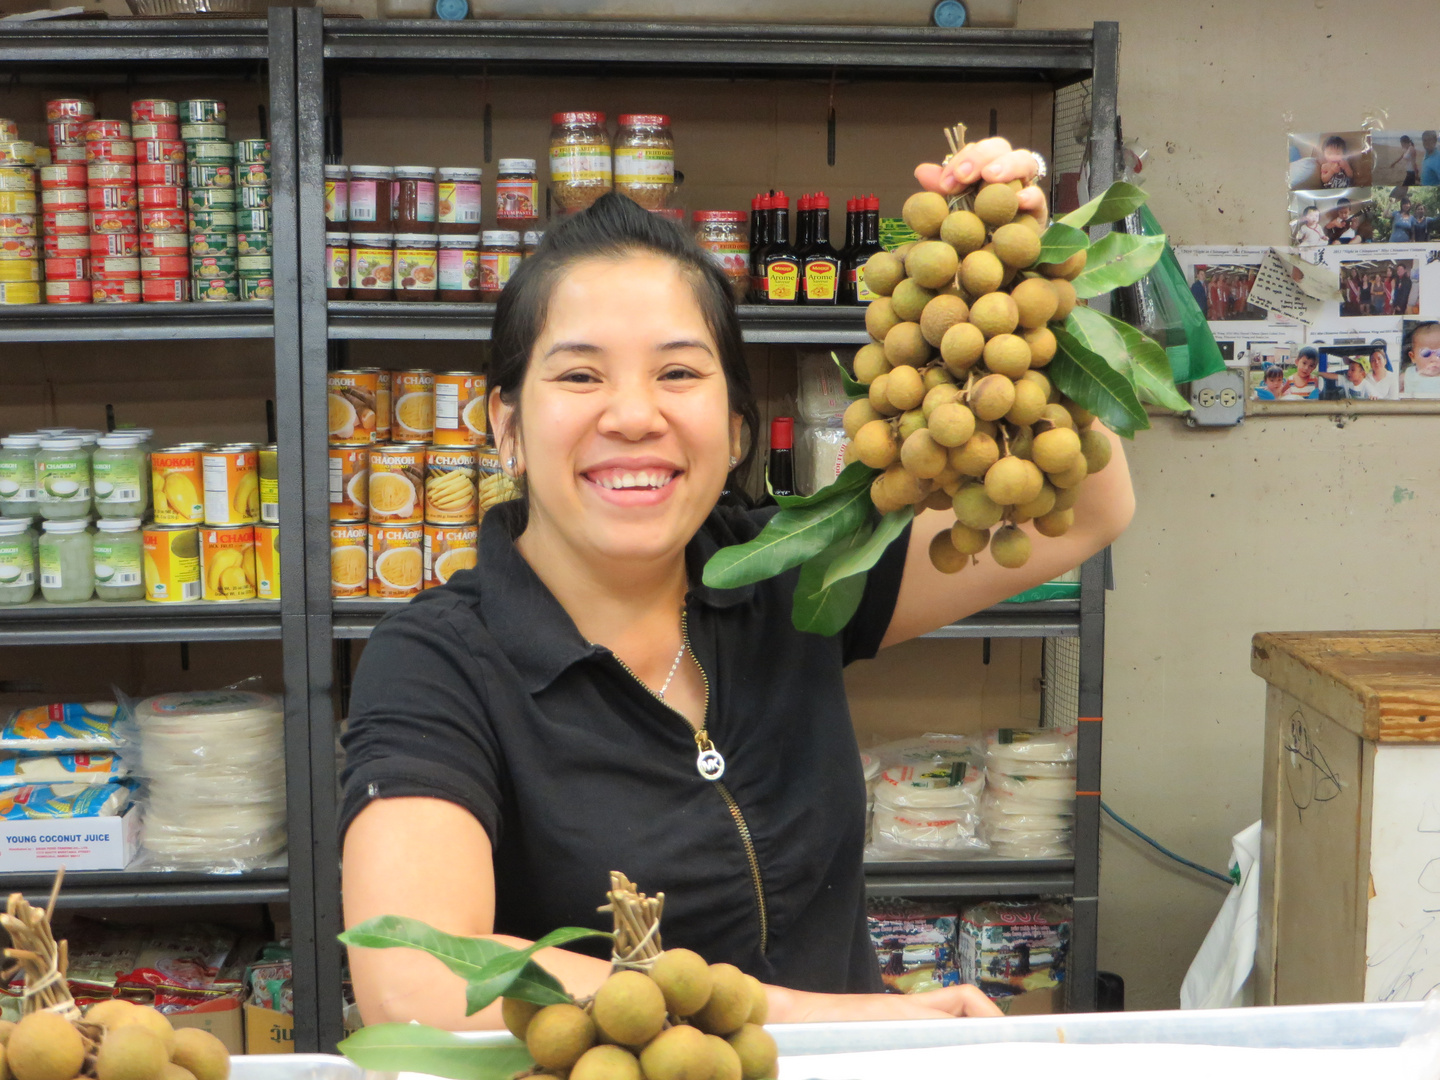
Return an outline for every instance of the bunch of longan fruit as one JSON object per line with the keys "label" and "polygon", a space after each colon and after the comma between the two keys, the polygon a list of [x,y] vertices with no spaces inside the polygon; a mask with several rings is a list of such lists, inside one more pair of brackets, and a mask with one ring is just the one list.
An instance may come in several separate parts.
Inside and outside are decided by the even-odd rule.
{"label": "bunch of longan fruit", "polygon": [[1071,529],[1080,482],[1109,464],[1112,447],[1091,414],[1063,396],[1043,372],[1058,350],[1050,323],[1062,323],[1079,301],[1071,281],[1086,268],[1085,250],[1059,263],[1039,263],[1044,223],[1019,209],[1020,181],[982,184],[974,193],[970,209],[954,209],[941,194],[920,191],[906,200],[902,217],[922,239],[871,257],[865,268],[865,284],[879,296],[866,309],[866,326],[872,340],[854,356],[854,378],[869,390],[845,412],[846,459],[883,471],[872,483],[871,498],[882,515],[909,506],[954,510],[958,523],[934,537],[929,547],[932,563],[947,574],[959,571],[987,547],[998,565],[1018,569],[1031,557],[1031,540],[1018,526],[1031,521],[1039,534],[1056,538]]}
{"label": "bunch of longan fruit", "polygon": [[660,953],[649,970],[615,970],[589,1002],[540,1006],[515,998],[504,998],[501,1010],[507,1029],[524,1043],[544,1075],[573,1080],[769,1080],[777,1075],[778,1052],[773,1037],[763,1029],[768,1007],[764,988],[758,980],[725,963],[709,964],[694,951],[676,948]]}
{"label": "bunch of longan fruit", "polygon": [[78,1076],[100,1080],[228,1080],[231,1059],[225,1046],[216,1036],[196,1028],[175,1029],[167,1017],[153,1008],[113,998],[93,1004],[77,1023],[53,1010],[31,1012],[15,1024],[7,1022],[0,1029],[0,1076],[23,1080],[75,1080]]}

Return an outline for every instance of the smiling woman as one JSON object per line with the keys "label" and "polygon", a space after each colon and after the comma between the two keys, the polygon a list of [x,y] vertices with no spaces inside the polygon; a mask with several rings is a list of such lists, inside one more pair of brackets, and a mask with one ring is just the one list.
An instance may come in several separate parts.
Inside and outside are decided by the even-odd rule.
{"label": "smiling woman", "polygon": [[[842,683],[844,665],[984,606],[1098,550],[1129,518],[1112,509],[1074,530],[1022,573],[940,575],[925,551],[946,513],[927,511],[913,541],[906,529],[870,572],[855,617],[833,638],[796,631],[788,617],[798,569],[736,589],[705,586],[700,571],[718,548],[755,539],[772,512],[716,506],[749,429],[757,424],[727,279],[681,230],[613,194],[549,232],[506,289],[496,314],[489,417],[506,471],[523,480],[526,498],[488,513],[480,535],[480,563],[389,616],[375,631],[356,676],[346,745],[344,901],[348,926],[379,915],[414,916],[444,931],[519,944],[561,926],[609,926],[597,910],[613,868],[665,896],[665,943],[736,965],[768,984],[771,1021],[907,1018],[998,1012],[973,986],[902,998],[883,994],[863,912],[864,783]],[[419,951],[351,949],[351,968],[365,1021],[414,1020],[452,1029],[501,1026],[498,1005],[466,1017],[462,980]],[[595,991],[610,970],[601,956],[549,948],[536,957],[578,997]],[[1125,508],[1130,488],[1118,449],[1096,506]]]}

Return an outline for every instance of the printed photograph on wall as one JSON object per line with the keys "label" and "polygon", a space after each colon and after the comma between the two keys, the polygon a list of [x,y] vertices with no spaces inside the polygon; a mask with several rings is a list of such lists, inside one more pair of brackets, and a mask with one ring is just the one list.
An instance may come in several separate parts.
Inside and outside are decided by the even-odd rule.
{"label": "printed photograph on wall", "polygon": [[1373,217],[1377,241],[1391,243],[1421,243],[1440,239],[1440,187],[1400,186],[1392,188],[1372,188]]}
{"label": "printed photograph on wall", "polygon": [[1291,241],[1296,247],[1311,248],[1320,246],[1370,243],[1388,236],[1374,216],[1372,190],[1367,187],[1330,191],[1297,191],[1290,194],[1289,212]]}
{"label": "printed photograph on wall", "polygon": [[1338,301],[1330,301],[1314,329],[1323,333],[1334,333],[1341,327],[1352,324],[1377,332],[1400,331],[1401,318],[1431,319],[1440,313],[1440,245],[1390,244],[1374,244],[1361,247],[1332,247],[1325,249],[1323,262],[1338,274],[1340,293]]}
{"label": "printed photograph on wall", "polygon": [[1212,324],[1265,321],[1270,315],[1266,308],[1249,303],[1249,295],[1267,248],[1256,246],[1183,246],[1176,249],[1176,255],[1196,303]]}
{"label": "printed photograph on wall", "polygon": [[1289,171],[1289,189],[1297,190],[1342,189],[1356,187],[1369,187],[1372,183],[1375,155],[1368,133],[1363,130],[1312,134],[1288,134]]}
{"label": "printed photograph on wall", "polygon": [[[1435,129],[1404,129],[1392,131],[1379,131],[1371,134],[1374,162],[1372,173],[1374,186],[1440,186],[1440,147]],[[1429,179],[1424,178],[1429,165]]]}
{"label": "printed photograph on wall", "polygon": [[1317,372],[1320,384],[1319,400],[1394,400],[1398,395],[1398,374],[1401,341],[1399,333],[1390,332],[1378,334],[1362,329],[1353,329],[1348,332],[1311,335],[1307,347],[1313,348],[1317,355]]}
{"label": "printed photograph on wall", "polygon": [[1407,321],[1401,351],[1402,361],[1399,374],[1399,396],[1403,399],[1440,399],[1440,321]]}
{"label": "printed photograph on wall", "polygon": [[1248,371],[1250,396],[1253,400],[1278,401],[1298,371],[1297,356],[1303,346],[1299,341],[1282,339],[1272,340],[1252,340],[1236,342],[1235,366],[1244,366]]}

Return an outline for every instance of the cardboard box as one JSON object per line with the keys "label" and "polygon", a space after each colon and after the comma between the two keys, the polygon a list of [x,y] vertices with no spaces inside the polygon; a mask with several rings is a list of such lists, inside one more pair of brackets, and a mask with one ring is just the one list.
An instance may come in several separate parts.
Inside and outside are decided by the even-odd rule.
{"label": "cardboard box", "polygon": [[132,805],[123,816],[0,822],[0,872],[52,871],[62,867],[69,870],[124,870],[134,858],[139,846],[142,816],[139,806]]}
{"label": "cardboard box", "polygon": [[274,1010],[246,1003],[244,1007],[245,1021],[245,1052],[252,1055],[263,1054],[294,1053],[294,1017]]}
{"label": "cardboard box", "polygon": [[241,1002],[237,997],[213,1001],[184,1012],[166,1014],[175,1028],[198,1028],[218,1037],[232,1055],[245,1054],[245,1031],[241,1010]]}

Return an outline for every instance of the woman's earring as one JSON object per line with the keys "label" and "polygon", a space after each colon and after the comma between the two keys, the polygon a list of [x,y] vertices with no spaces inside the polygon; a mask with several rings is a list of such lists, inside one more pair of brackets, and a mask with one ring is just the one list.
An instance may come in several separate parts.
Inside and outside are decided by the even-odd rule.
{"label": "woman's earring", "polygon": [[510,456],[506,462],[506,468],[512,472],[515,470],[517,462],[515,456]]}
{"label": "woman's earring", "polygon": [[732,455],[729,459],[729,467],[733,470],[737,466],[738,462],[738,458]]}

